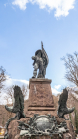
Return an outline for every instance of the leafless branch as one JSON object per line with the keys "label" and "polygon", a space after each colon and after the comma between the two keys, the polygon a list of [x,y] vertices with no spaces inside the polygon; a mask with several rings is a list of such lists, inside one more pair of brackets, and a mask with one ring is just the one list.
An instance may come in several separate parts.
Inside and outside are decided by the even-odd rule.
{"label": "leafless branch", "polygon": [[24,96],[24,99],[27,95],[28,86],[22,85],[21,89]]}
{"label": "leafless branch", "polygon": [[1,90],[4,86],[4,84],[3,84],[6,79],[7,79],[5,73],[5,69],[3,69],[2,65],[0,68],[0,93],[1,91]]}
{"label": "leafless branch", "polygon": [[[6,95],[7,96],[3,98],[7,101],[7,104],[9,104],[9,100],[10,98],[13,102],[14,94],[14,88],[13,90],[14,86],[10,86],[12,87],[7,88]],[[28,86],[23,85],[21,88],[24,98],[25,98],[27,94]]]}
{"label": "leafless branch", "polygon": [[67,54],[67,56],[62,58],[61,60],[65,61],[64,62],[65,68],[66,66],[66,71],[65,78],[69,81],[73,83],[77,86],[78,86],[78,53],[76,52],[75,51],[74,55]]}

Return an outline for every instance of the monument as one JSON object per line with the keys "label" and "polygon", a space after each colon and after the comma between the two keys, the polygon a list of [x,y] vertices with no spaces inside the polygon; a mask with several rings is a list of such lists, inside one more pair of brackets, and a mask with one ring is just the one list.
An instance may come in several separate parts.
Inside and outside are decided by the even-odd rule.
{"label": "monument", "polygon": [[[61,139],[75,139],[75,136],[72,124],[70,121],[70,120],[65,119],[64,115],[67,114],[68,114],[74,111],[74,108],[70,109],[67,108],[66,104],[68,96],[68,92],[66,88],[64,89],[62,94],[60,96],[58,104],[58,113],[56,110],[54,106],[54,104],[51,87],[50,85],[52,80],[45,78],[46,73],[46,69],[49,61],[48,58],[48,56],[44,48],[43,47],[43,43],[41,42],[42,49],[36,51],[35,54],[35,56],[32,56],[32,60],[34,60],[33,66],[34,66],[33,76],[32,77],[29,81],[29,103],[28,110],[26,114],[26,119],[25,117],[24,113],[23,115],[24,103],[23,96],[21,95],[21,100],[20,98],[18,102],[16,98],[16,104],[18,105],[13,106],[13,108],[12,109],[7,107],[6,105],[5,109],[9,111],[17,113],[16,114],[15,118],[18,120],[10,121],[14,119],[11,118],[7,123],[8,123],[8,126],[6,126],[7,131],[5,135],[5,139]],[[13,93],[15,94],[19,94],[19,95],[14,95],[15,97],[18,96],[20,97],[20,94],[18,93]],[[37,70],[39,70],[38,74],[37,75]],[[20,104],[22,105],[19,105]]]}

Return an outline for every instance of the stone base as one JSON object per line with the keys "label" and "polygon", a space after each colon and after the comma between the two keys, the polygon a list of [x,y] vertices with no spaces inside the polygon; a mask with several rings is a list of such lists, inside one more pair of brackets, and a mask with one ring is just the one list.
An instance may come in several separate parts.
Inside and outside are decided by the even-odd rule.
{"label": "stone base", "polygon": [[[43,111],[39,110],[41,111],[27,111],[26,113],[26,117],[29,118],[34,116],[34,114],[45,115],[51,114],[49,115],[54,116],[56,117],[57,116],[57,112],[55,110],[53,111],[54,110],[50,111]],[[41,108],[40,107],[40,109],[41,109]]]}
{"label": "stone base", "polygon": [[[18,128],[18,124],[17,120],[15,120],[11,122],[8,128],[9,138],[7,139],[59,139],[61,138],[57,135],[54,135],[51,137],[47,135],[43,136],[35,136],[27,137],[29,136],[21,137],[20,134],[20,130]],[[73,128],[73,127],[70,120],[68,120],[66,121],[67,125],[68,129],[69,129],[69,133],[64,133],[62,139],[77,139],[75,138],[75,134]],[[22,118],[24,119],[20,119],[19,121],[24,121],[22,122],[28,123],[28,119],[26,118]],[[57,122],[60,123],[63,121],[64,121],[64,119],[56,117],[57,118]]]}
{"label": "stone base", "polygon": [[55,110],[53,98],[50,83],[51,85],[51,80],[47,79],[44,79],[39,78],[35,79],[30,79],[29,84],[29,90],[30,88],[29,95],[29,103],[28,112],[26,113],[26,117],[32,117],[35,115],[33,114],[45,115],[49,114],[53,116],[56,116],[57,114],[56,110]]}
{"label": "stone base", "polygon": [[51,86],[50,87],[51,80],[47,79],[30,79],[29,84],[29,90],[30,88],[29,95],[29,100],[30,102],[28,110],[29,112],[31,108],[32,111],[34,109],[31,107],[35,107],[35,110],[38,111],[38,107],[40,111],[40,106],[42,110],[42,106],[44,111],[45,111],[45,106],[47,111],[48,109],[48,107],[53,108],[54,108],[54,103],[52,95]]}
{"label": "stone base", "polygon": [[[44,136],[37,136],[25,137],[20,137],[19,133],[18,135],[15,135],[17,136],[13,139],[59,139],[61,138],[57,135],[54,135],[51,137],[47,135],[46,136],[42,135]],[[64,134],[62,139],[72,139],[70,134]]]}

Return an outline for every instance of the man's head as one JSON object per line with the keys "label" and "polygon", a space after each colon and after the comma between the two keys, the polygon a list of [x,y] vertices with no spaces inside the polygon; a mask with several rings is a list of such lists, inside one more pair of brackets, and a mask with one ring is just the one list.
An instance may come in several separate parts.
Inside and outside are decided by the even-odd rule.
{"label": "man's head", "polygon": [[41,56],[41,53],[40,51],[37,55],[40,59]]}
{"label": "man's head", "polygon": [[37,50],[35,54],[35,56],[38,56],[39,58],[42,57],[42,51],[41,50]]}

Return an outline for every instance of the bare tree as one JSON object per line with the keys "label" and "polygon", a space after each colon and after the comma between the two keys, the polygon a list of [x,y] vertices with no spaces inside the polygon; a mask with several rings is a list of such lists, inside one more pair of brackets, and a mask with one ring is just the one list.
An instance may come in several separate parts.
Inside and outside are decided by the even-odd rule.
{"label": "bare tree", "polygon": [[21,89],[23,94],[25,100],[26,95],[27,97],[28,86],[22,85]]}
{"label": "bare tree", "polygon": [[9,104],[9,100],[8,96],[5,96],[4,98],[6,102],[6,104]]}
{"label": "bare tree", "polygon": [[2,65],[0,68],[0,92],[1,94],[1,90],[4,86],[4,84],[3,84],[6,79],[7,79],[5,73],[5,69],[3,69]]}
{"label": "bare tree", "polygon": [[[14,88],[13,90],[14,86],[15,85],[12,86],[8,88],[7,89],[6,94],[7,94],[4,98],[6,101],[8,105],[9,103],[9,99],[13,100],[12,101],[13,104],[14,92]],[[24,98],[24,100],[27,94],[28,86],[23,85],[21,88]]]}
{"label": "bare tree", "polygon": [[66,68],[66,71],[65,78],[69,81],[73,83],[77,86],[78,86],[78,53],[76,52],[73,54],[75,55],[67,54],[67,56],[62,58],[62,61],[63,59],[65,63],[64,64]]}
{"label": "bare tree", "polygon": [[7,102],[8,105],[9,103],[9,99],[11,99],[13,103],[14,93],[14,88],[13,90],[14,86],[10,86],[12,87],[7,88],[6,93],[7,94],[4,98]]}

